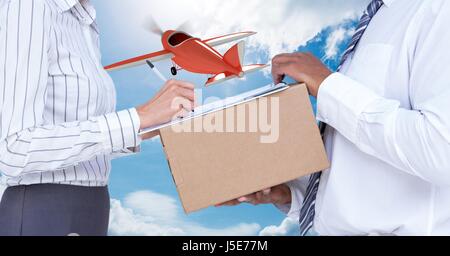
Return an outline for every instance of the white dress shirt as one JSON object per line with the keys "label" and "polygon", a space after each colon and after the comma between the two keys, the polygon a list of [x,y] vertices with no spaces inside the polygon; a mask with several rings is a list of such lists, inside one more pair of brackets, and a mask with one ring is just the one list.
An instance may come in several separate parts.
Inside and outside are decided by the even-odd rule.
{"label": "white dress shirt", "polygon": [[[450,32],[450,0],[384,0],[385,4],[371,21],[352,58],[348,59],[340,73],[335,73],[325,80],[320,88],[318,96],[318,119],[332,126],[326,131],[325,144],[332,167],[323,173],[317,197],[314,228],[320,235],[357,235],[380,234],[411,235],[450,235]],[[288,215],[298,218],[299,212],[307,183],[304,178],[289,183],[294,198]]]}
{"label": "white dress shirt", "polygon": [[8,186],[50,183],[90,186],[106,186],[111,168],[110,161],[113,154],[132,153],[126,149],[137,147],[141,141],[137,133],[140,125],[138,116],[135,109],[131,109],[115,112],[116,97],[113,82],[100,63],[99,38],[95,21],[95,11],[87,0],[0,0],[0,165],[3,181]]}

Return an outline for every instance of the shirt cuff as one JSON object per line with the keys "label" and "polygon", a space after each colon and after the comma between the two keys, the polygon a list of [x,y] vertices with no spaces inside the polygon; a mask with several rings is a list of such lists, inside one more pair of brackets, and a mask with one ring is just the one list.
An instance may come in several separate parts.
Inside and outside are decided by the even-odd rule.
{"label": "shirt cuff", "polygon": [[340,73],[334,73],[324,80],[319,89],[317,100],[317,119],[329,125],[335,129],[341,134],[351,141],[357,144],[357,130],[360,116],[369,105],[382,98],[372,91],[359,83]]}
{"label": "shirt cuff", "polygon": [[286,183],[286,184],[289,188],[291,192],[291,202],[292,203],[283,205],[277,204],[274,205],[281,211],[287,215],[287,217],[298,220],[299,218],[300,212],[303,202],[305,192],[309,177],[305,177],[292,181]]}
{"label": "shirt cuff", "polygon": [[135,108],[129,109],[104,115],[104,116],[99,119],[100,128],[102,132],[106,137],[106,151],[117,152],[121,152],[132,149],[137,149],[141,142],[141,139],[139,135],[140,119],[137,113]]}

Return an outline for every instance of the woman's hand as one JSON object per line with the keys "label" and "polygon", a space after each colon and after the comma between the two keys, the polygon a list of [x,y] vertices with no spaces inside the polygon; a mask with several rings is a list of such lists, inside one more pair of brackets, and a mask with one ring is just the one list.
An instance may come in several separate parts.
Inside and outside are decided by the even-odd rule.
{"label": "woman's hand", "polygon": [[169,80],[164,86],[156,95],[155,97],[145,104],[136,108],[138,114],[141,122],[140,129],[145,129],[154,126],[166,123],[178,117],[183,117],[190,113],[194,109],[195,105],[194,85],[190,83],[176,80]]}
{"label": "woman's hand", "polygon": [[281,205],[291,203],[291,193],[290,189],[287,185],[283,184],[261,191],[229,201],[224,203],[216,206],[233,206],[238,205],[242,203],[249,203],[254,205],[265,204],[279,204]]}

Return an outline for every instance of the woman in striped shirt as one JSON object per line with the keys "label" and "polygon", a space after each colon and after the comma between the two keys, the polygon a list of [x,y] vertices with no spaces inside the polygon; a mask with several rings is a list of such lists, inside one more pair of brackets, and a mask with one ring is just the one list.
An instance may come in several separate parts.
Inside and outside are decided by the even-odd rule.
{"label": "woman in striped shirt", "polygon": [[[107,186],[111,165],[111,158],[136,152],[142,139],[138,134],[139,130],[169,121],[173,116],[181,114],[192,109],[194,102],[194,85],[179,81],[171,81],[149,102],[139,107],[115,112],[115,92],[113,82],[101,66],[98,40],[99,36],[95,20],[96,12],[88,0],[0,0],[0,170],[2,174],[2,182],[8,186],[0,205],[0,235],[65,235],[73,233],[84,235],[106,235],[109,215],[109,198]],[[171,103],[176,96],[183,98],[190,103],[173,110]]]}

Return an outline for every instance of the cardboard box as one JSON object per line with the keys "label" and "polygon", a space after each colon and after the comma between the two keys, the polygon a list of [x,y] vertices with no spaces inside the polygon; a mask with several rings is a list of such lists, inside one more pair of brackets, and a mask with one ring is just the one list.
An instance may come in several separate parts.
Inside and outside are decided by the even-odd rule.
{"label": "cardboard box", "polygon": [[[178,190],[185,212],[189,213],[280,184],[328,168],[329,164],[309,99],[306,87],[302,85],[294,85],[283,91],[264,97],[256,99],[190,120],[186,120],[185,127],[194,127],[189,132],[182,132],[170,126],[160,129],[161,138],[172,174]],[[257,106],[262,106],[267,103],[268,120],[279,122],[279,129],[278,138],[269,143],[267,132],[261,129],[251,130],[251,124],[257,116],[251,116],[249,112]],[[235,124],[234,132],[226,128],[221,131],[206,128],[196,131],[194,126],[199,123],[205,123],[205,119],[210,124],[220,123]],[[245,118],[245,125],[237,123],[240,118]],[[248,128],[247,131],[238,131],[237,126],[241,128]],[[242,114],[245,108],[247,116]],[[258,112],[264,112],[261,107]]]}

